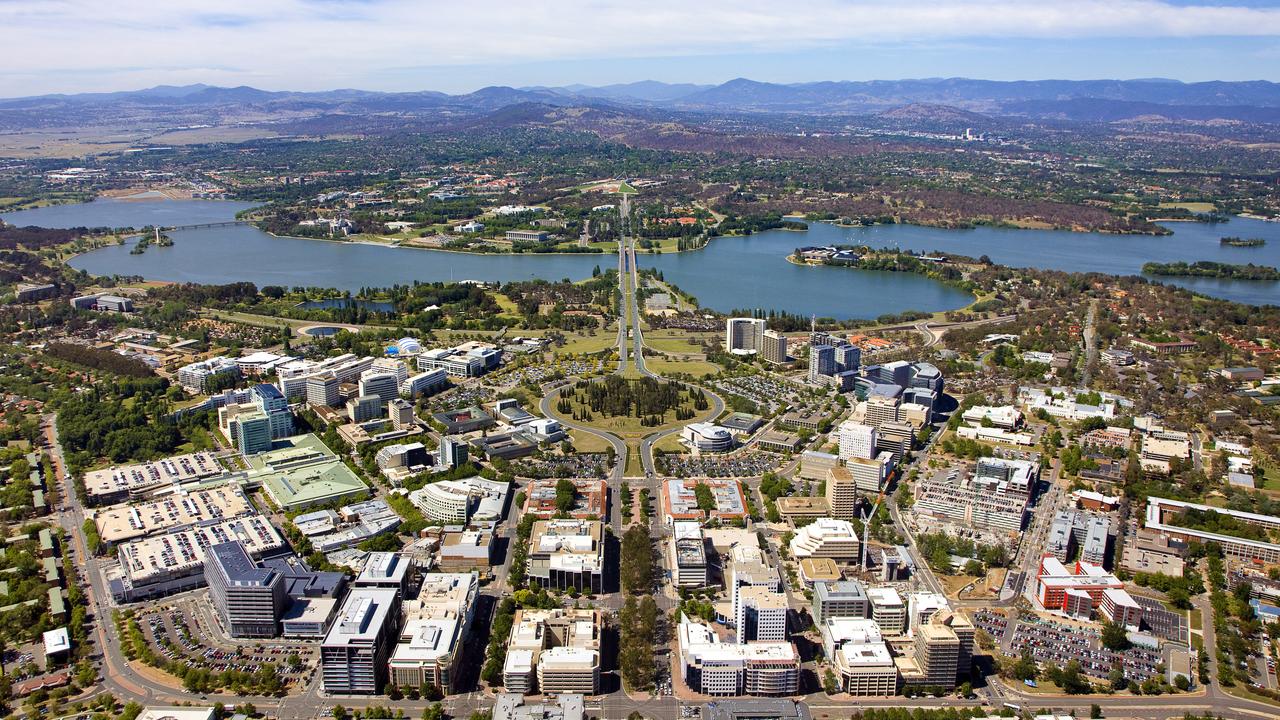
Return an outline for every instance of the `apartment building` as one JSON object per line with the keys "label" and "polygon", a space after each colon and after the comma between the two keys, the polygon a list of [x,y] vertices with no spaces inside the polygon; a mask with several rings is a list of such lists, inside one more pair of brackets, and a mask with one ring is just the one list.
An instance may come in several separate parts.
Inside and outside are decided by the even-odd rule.
{"label": "apartment building", "polygon": [[766,327],[766,321],[762,319],[739,317],[727,319],[726,327],[725,350],[734,354],[756,354],[763,350]]}

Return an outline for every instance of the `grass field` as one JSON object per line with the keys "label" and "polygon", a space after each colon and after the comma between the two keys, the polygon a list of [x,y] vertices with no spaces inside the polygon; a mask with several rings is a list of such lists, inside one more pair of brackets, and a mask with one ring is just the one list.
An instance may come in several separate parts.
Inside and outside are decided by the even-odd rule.
{"label": "grass field", "polygon": [[580,453],[601,453],[606,452],[611,446],[609,442],[602,438],[594,434],[584,431],[571,429],[569,433],[573,445],[576,451]]}
{"label": "grass field", "polygon": [[567,333],[565,345],[555,350],[556,354],[579,354],[600,352],[614,347],[617,339],[616,330],[599,330],[590,334]]}
{"label": "grass field", "polygon": [[667,375],[677,373],[686,373],[696,378],[717,374],[722,369],[713,363],[701,360],[682,360],[678,361],[646,358],[646,365],[651,371],[661,375]]}
{"label": "grass field", "polygon": [[683,452],[687,449],[680,441],[679,434],[672,434],[665,437],[654,445],[654,449],[669,452]]}
{"label": "grass field", "polygon": [[1191,212],[1198,213],[1209,213],[1215,211],[1216,207],[1213,203],[1205,202],[1172,202],[1168,203],[1160,203],[1159,208],[1176,209],[1185,209]]}
{"label": "grass field", "polygon": [[702,346],[691,340],[688,336],[668,331],[656,331],[644,334],[644,344],[658,351],[681,354],[700,354],[704,352]]}

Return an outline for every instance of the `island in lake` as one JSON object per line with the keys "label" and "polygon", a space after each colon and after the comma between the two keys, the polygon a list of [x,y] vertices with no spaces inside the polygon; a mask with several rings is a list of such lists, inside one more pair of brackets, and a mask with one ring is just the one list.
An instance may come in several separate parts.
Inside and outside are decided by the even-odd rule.
{"label": "island in lake", "polygon": [[1280,271],[1274,267],[1250,264],[1232,264],[1207,261],[1198,261],[1192,263],[1180,262],[1162,263],[1150,262],[1143,264],[1143,272],[1150,275],[1163,276],[1227,278],[1241,280],[1280,281]]}
{"label": "island in lake", "polygon": [[1245,239],[1238,237],[1221,237],[1220,244],[1224,246],[1235,247],[1263,247],[1267,242],[1262,238],[1251,238]]}

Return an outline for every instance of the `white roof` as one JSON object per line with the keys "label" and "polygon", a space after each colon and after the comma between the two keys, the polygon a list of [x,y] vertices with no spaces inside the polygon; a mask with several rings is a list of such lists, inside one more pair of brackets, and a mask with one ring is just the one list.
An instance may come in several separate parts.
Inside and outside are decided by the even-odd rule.
{"label": "white roof", "polygon": [[70,641],[67,627],[66,626],[42,633],[46,656],[70,650]]}

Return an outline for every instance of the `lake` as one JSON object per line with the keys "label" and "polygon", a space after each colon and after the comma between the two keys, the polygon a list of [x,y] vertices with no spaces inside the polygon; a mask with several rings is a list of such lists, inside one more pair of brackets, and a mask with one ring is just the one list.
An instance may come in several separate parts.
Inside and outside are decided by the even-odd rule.
{"label": "lake", "polygon": [[[744,237],[715,238],[705,250],[682,254],[639,255],[640,265],[660,269],[666,279],[696,296],[704,306],[721,311],[743,308],[761,308],[839,318],[867,318],[910,310],[934,311],[961,307],[972,299],[966,293],[917,275],[794,265],[784,260],[793,248],[805,245],[854,244],[989,257],[995,262],[1013,266],[1137,275],[1145,261],[1207,260],[1280,266],[1280,224],[1237,218],[1223,224],[1169,223],[1170,236],[1127,236],[1057,231],[986,228],[951,230],[901,225],[849,229],[815,222],[807,232],[775,230]],[[129,255],[128,245],[103,248],[72,259],[72,266],[99,275],[136,275],[159,280],[210,283],[250,281],[258,285],[332,287],[352,291],[395,284],[472,279],[490,281],[583,279],[598,265],[604,270],[617,264],[613,255],[482,255],[270,236],[248,225],[175,232],[173,247],[150,247],[141,255]],[[249,203],[192,200],[188,201],[104,201],[1,214],[7,222],[55,227],[194,224],[230,219]],[[1280,303],[1280,283],[1220,280],[1207,278],[1162,279],[1206,294],[1252,304]],[[1218,238],[1229,235],[1267,239],[1263,248],[1221,247]]]}

